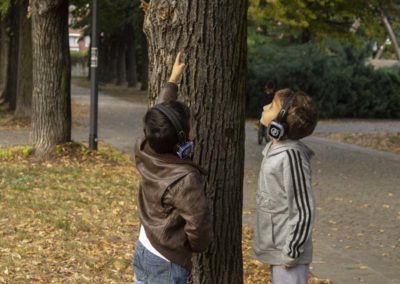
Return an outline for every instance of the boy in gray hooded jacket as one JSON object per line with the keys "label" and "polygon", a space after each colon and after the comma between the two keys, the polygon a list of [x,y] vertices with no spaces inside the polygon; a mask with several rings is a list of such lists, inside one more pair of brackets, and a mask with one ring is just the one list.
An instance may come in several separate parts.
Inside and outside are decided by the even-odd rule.
{"label": "boy in gray hooded jacket", "polygon": [[317,109],[309,97],[300,92],[294,92],[289,89],[277,91],[271,104],[265,106],[260,121],[267,128],[267,132],[271,140],[266,146],[263,152],[264,157],[262,162],[259,176],[258,189],[256,197],[256,217],[253,247],[256,258],[260,261],[271,265],[272,283],[286,284],[306,284],[308,279],[309,265],[312,260],[312,240],[311,236],[313,227],[315,205],[311,185],[311,167],[310,160],[314,153],[299,140],[313,133],[318,119]]}

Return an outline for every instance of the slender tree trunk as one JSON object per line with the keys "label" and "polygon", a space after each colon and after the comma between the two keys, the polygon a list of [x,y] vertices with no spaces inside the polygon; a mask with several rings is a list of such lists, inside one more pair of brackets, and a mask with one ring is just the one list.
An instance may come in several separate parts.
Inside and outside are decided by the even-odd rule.
{"label": "slender tree trunk", "polygon": [[135,87],[137,83],[137,69],[136,54],[135,50],[134,33],[133,27],[129,24],[126,29],[126,33],[125,33],[127,40],[126,44],[127,46],[127,50],[126,54],[127,58],[126,63],[127,61],[127,77],[128,87]]}
{"label": "slender tree trunk", "polygon": [[30,117],[31,113],[32,101],[32,75],[33,77],[32,68],[32,32],[31,17],[28,18],[28,12],[29,0],[21,0],[20,5],[19,44],[18,67],[18,77],[17,91],[16,106],[15,117]]}
{"label": "slender tree trunk", "polygon": [[382,9],[381,11],[381,17],[384,24],[385,28],[387,31],[391,41],[394,48],[395,53],[398,60],[400,60],[400,51],[396,36],[394,33],[390,23],[384,11]]}
{"label": "slender tree trunk", "polygon": [[192,279],[192,283],[243,283],[241,235],[242,229],[242,195],[244,164],[244,139],[246,72],[246,24],[247,1],[213,0],[191,1],[158,0],[151,3],[145,17],[144,29],[149,43],[149,94],[152,104],[160,92],[162,85],[166,82],[177,52],[182,50],[187,66],[180,89],[180,97],[189,104],[192,112],[192,124],[196,145],[194,160],[209,170],[205,191],[213,211],[214,241],[207,252],[195,258]]}
{"label": "slender tree trunk", "polygon": [[10,44],[9,60],[10,64],[8,66],[8,79],[6,96],[6,100],[8,101],[10,110],[14,111],[16,107],[16,98],[18,78],[17,79],[18,71],[18,67],[19,43],[19,8],[20,4],[12,3],[10,10],[11,26],[11,34],[10,32],[11,40]]}
{"label": "slender tree trunk", "polygon": [[140,89],[143,91],[147,90],[148,89],[149,79],[149,73],[148,60],[149,62],[148,55],[148,46],[146,40],[143,44],[144,54],[142,55],[143,57],[142,62],[142,66],[140,74],[140,79],[141,85]]}
{"label": "slender tree trunk", "polygon": [[126,64],[126,45],[125,36],[123,33],[118,37],[117,52],[117,71],[116,86],[120,86],[126,83],[126,69],[127,71]]}
{"label": "slender tree trunk", "polygon": [[386,46],[385,41],[379,48],[378,52],[377,53],[374,58],[376,60],[380,59],[380,58],[382,55],[384,51]]}
{"label": "slender tree trunk", "polygon": [[1,19],[0,17],[0,32],[1,36],[0,41],[0,105],[6,103],[6,96],[8,80],[8,75],[9,63],[10,43],[11,39],[10,38],[9,29],[10,25],[9,16],[8,14]]}
{"label": "slender tree trunk", "polygon": [[32,113],[33,140],[37,155],[40,157],[45,157],[51,154],[57,144],[64,143],[70,141],[71,135],[71,111],[70,90],[71,72],[68,36],[68,0],[32,0],[32,22],[33,28],[32,32],[33,48],[33,90]]}
{"label": "slender tree trunk", "polygon": [[99,45],[99,64],[98,68],[99,76],[99,80],[102,84],[103,83],[107,82],[107,75],[108,71],[107,70],[108,66],[107,57],[107,43],[105,39],[106,38],[100,38]]}
{"label": "slender tree trunk", "polygon": [[117,51],[117,45],[118,45],[117,41],[113,38],[111,38],[110,41],[110,46],[108,51],[109,51],[108,55],[109,59],[109,81],[114,83],[117,77],[117,55],[116,57]]}
{"label": "slender tree trunk", "polygon": [[88,49],[88,54],[86,62],[86,67],[88,68],[87,81],[90,81],[91,79],[91,60],[92,44],[92,39],[90,39],[89,50]]}

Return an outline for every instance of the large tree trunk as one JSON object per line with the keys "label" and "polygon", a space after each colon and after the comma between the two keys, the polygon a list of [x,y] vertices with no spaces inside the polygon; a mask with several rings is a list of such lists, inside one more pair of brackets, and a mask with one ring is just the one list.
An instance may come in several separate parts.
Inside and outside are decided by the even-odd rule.
{"label": "large tree trunk", "polygon": [[44,157],[51,154],[57,144],[70,141],[71,135],[71,109],[70,92],[71,70],[70,61],[68,35],[68,0],[32,0],[32,22],[33,28],[32,32],[33,48],[33,90],[32,113],[33,140],[37,156]]}
{"label": "large tree trunk", "polygon": [[8,80],[8,75],[9,63],[10,43],[11,39],[10,38],[9,29],[10,25],[9,16],[8,14],[0,18],[0,36],[1,34],[0,43],[0,105],[6,102],[6,96]]}
{"label": "large tree trunk", "polygon": [[136,53],[135,49],[134,32],[133,27],[129,24],[126,28],[126,40],[127,50],[126,54],[127,58],[126,63],[127,61],[127,77],[128,87],[135,87],[137,83],[137,70]]}
{"label": "large tree trunk", "polygon": [[18,77],[17,89],[16,106],[15,117],[30,117],[31,113],[32,101],[32,33],[31,17],[28,18],[28,12],[29,0],[21,0],[20,5],[19,44],[18,67]]}
{"label": "large tree trunk", "polygon": [[14,111],[16,107],[16,102],[17,84],[19,79],[17,77],[18,72],[18,68],[19,42],[19,8],[20,4],[18,3],[16,4],[12,3],[10,10],[11,27],[10,30],[11,42],[9,56],[8,75],[8,79],[6,95],[6,100],[8,101],[10,110]]}
{"label": "large tree trunk", "polygon": [[199,255],[194,261],[192,276],[192,283],[243,283],[241,235],[242,229],[242,195],[244,164],[245,81],[246,77],[246,23],[247,1],[213,0],[193,1],[160,0],[151,2],[145,17],[144,29],[147,35],[149,44],[149,94],[152,104],[160,91],[161,87],[167,80],[177,52],[182,50],[187,66],[180,89],[181,98],[189,104],[192,112],[192,124],[196,145],[194,160],[209,171],[205,190],[213,211],[213,225],[215,238],[207,253]]}

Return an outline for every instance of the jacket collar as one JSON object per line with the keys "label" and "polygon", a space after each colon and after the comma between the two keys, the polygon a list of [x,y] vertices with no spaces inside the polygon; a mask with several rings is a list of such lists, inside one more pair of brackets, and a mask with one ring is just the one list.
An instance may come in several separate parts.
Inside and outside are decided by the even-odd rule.
{"label": "jacket collar", "polygon": [[162,163],[171,164],[176,164],[189,165],[197,169],[203,175],[208,175],[207,170],[206,170],[197,164],[192,161],[188,159],[180,159],[178,156],[171,153],[160,154],[155,152],[149,145],[147,142],[147,140],[143,138],[138,141],[136,145],[136,153],[140,153],[139,155],[143,157],[146,157],[150,159],[154,159],[157,160]]}

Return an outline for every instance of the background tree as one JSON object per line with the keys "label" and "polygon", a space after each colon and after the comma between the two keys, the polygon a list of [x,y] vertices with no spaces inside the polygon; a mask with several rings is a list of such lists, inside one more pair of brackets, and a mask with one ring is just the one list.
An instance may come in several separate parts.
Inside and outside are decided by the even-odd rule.
{"label": "background tree", "polygon": [[246,60],[247,1],[231,1],[227,0],[215,1],[208,0],[200,1],[183,1],[161,0],[151,2],[144,21],[144,28],[147,36],[149,48],[149,81],[150,99],[152,104],[166,81],[176,53],[182,51],[186,59],[187,68],[183,77],[180,90],[181,99],[189,103],[192,113],[192,124],[195,135],[196,147],[194,160],[207,169],[209,173],[205,190],[213,210],[215,239],[208,252],[196,257],[193,273],[193,283],[243,283],[241,239],[242,221],[242,194],[244,159],[244,139]]}
{"label": "background tree", "polygon": [[16,117],[29,117],[31,110],[32,86],[32,68],[31,19],[28,13],[29,0],[3,0],[0,6],[0,14],[1,24],[0,33],[1,37],[0,50],[0,103],[8,103],[8,108],[15,112]]}
{"label": "background tree", "polygon": [[10,110],[14,111],[16,107],[16,101],[18,80],[17,76],[18,74],[18,70],[19,40],[19,16],[20,10],[19,3],[11,1],[9,13],[10,19],[10,48],[9,55],[8,74],[7,78],[8,80],[6,92],[6,99],[9,105]]}
{"label": "background tree", "polygon": [[0,105],[6,103],[7,99],[6,98],[7,87],[8,81],[9,60],[10,44],[11,39],[10,34],[10,14],[9,16],[10,2],[8,1],[0,2]]}
{"label": "background tree", "polygon": [[29,0],[20,0],[19,3],[20,14],[19,33],[19,38],[18,71],[17,76],[18,80],[16,94],[16,102],[15,117],[30,117],[32,104],[32,78],[33,74],[32,71],[32,29],[31,16],[28,10],[29,6]]}
{"label": "background tree", "polygon": [[52,152],[57,144],[70,141],[71,135],[71,113],[70,90],[70,61],[68,37],[68,0],[32,0],[32,22],[33,28],[32,32],[33,46],[33,87],[32,116],[33,140],[36,152],[39,157],[47,156]]}
{"label": "background tree", "polygon": [[19,29],[19,6],[15,1],[5,0],[0,4],[1,30],[1,49],[0,58],[1,62],[0,81],[0,104],[8,103],[8,108],[11,110],[15,110],[16,104],[16,97],[18,64],[15,63],[18,62],[19,36],[18,37]]}

